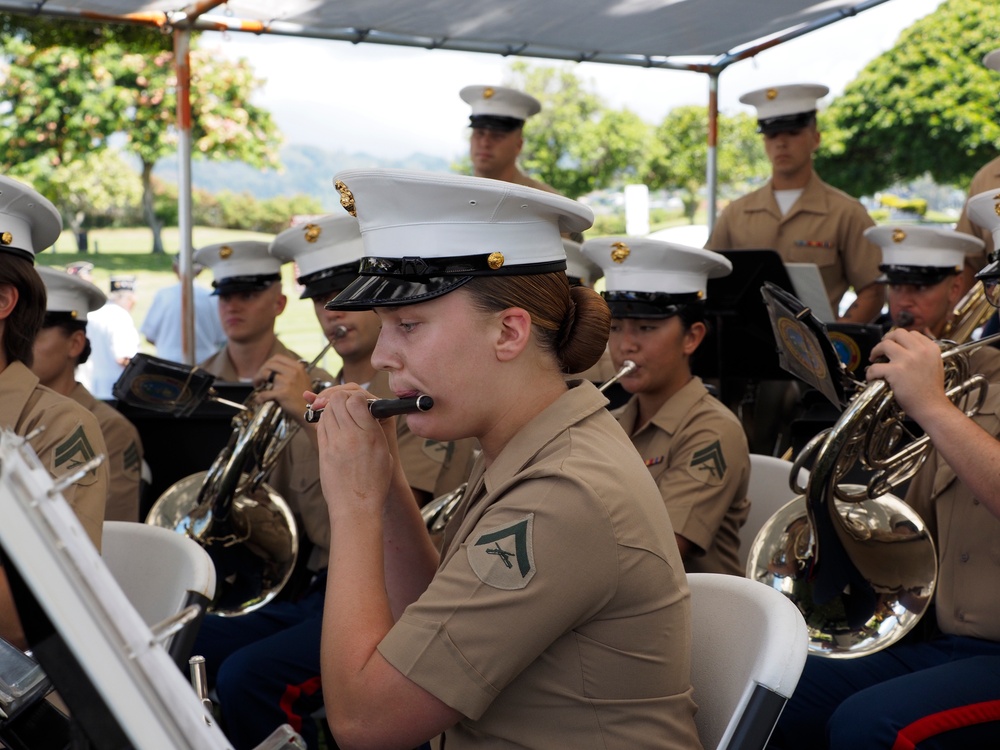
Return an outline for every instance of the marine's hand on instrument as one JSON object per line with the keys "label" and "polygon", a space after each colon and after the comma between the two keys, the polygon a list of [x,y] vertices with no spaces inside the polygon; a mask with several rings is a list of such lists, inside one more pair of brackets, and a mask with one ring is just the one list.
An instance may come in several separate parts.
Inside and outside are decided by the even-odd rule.
{"label": "marine's hand on instrument", "polygon": [[[898,403],[908,414],[919,422],[924,418],[925,413],[939,407],[951,405],[944,392],[944,371],[940,348],[937,342],[922,332],[896,329],[891,331],[872,349],[871,358],[874,363],[867,370],[866,375],[868,382],[882,377],[888,382]],[[875,361],[883,357],[887,361]]]}
{"label": "marine's hand on instrument", "polygon": [[322,409],[323,417],[316,423],[319,446],[320,474],[324,494],[331,511],[331,517],[338,512],[348,513],[361,509],[365,512],[380,512],[387,496],[396,453],[395,420],[376,421],[369,412],[368,402],[372,395],[354,383],[329,388],[316,395],[306,393],[306,399],[315,410]]}
{"label": "marine's hand on instrument", "polygon": [[302,393],[312,388],[312,381],[306,370],[306,366],[301,361],[279,354],[268,359],[258,371],[254,379],[255,386],[260,389],[256,395],[257,401],[276,401],[290,417],[302,424],[306,405]]}

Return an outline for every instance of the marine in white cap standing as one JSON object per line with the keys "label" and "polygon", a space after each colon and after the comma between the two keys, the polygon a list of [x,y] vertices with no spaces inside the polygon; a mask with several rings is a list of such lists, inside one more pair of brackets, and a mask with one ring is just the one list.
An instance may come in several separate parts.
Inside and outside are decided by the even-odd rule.
{"label": "marine in white cap standing", "polygon": [[[0,427],[23,437],[33,433],[30,444],[44,467],[56,478],[75,472],[90,459],[107,452],[97,419],[79,404],[41,385],[31,369],[33,343],[44,318],[46,293],[41,279],[34,267],[35,255],[53,244],[61,233],[61,219],[55,207],[37,192],[14,180],[0,176]],[[108,491],[108,467],[103,463],[61,491],[62,495],[73,508],[91,541],[99,550]],[[6,575],[0,569],[0,637],[23,649],[28,646],[16,611]]]}
{"label": "marine in white cap standing", "polygon": [[643,459],[659,489],[670,517],[686,571],[744,575],[739,554],[739,531],[749,512],[747,489],[750,474],[749,453],[743,426],[731,411],[706,390],[700,379],[692,374],[691,360],[707,333],[704,305],[708,279],[727,275],[732,270],[729,260],[714,252],[656,240],[630,237],[607,237],[585,241],[582,252],[604,269],[606,298],[612,314],[609,348],[616,369],[629,359],[637,368],[619,381],[632,398],[613,413]]}
{"label": "marine in white cap standing", "polygon": [[141,487],[142,443],[137,429],[123,414],[105,402],[97,399],[75,378],[75,367],[88,359],[91,349],[87,335],[88,315],[101,308],[106,302],[106,297],[97,287],[78,276],[48,267],[38,267],[38,272],[46,286],[47,298],[46,313],[42,327],[34,341],[32,370],[42,384],[78,403],[97,417],[108,450],[107,461],[110,477],[110,484],[105,520],[138,522]]}
{"label": "marine in white cap standing", "polygon": [[464,87],[460,92],[461,98],[471,105],[470,124],[470,156],[474,175],[523,185],[555,193],[555,189],[522,173],[517,164],[517,158],[523,146],[523,127],[527,119],[541,110],[541,103],[532,96],[508,87],[475,85]]}
{"label": "marine in white cap standing", "polygon": [[[980,238],[984,244],[982,254],[967,257],[967,265],[963,274],[963,292],[975,284],[974,274],[985,266],[990,255],[996,248],[991,232],[975,222],[969,215],[969,202],[971,198],[987,191],[1000,188],[1000,156],[997,156],[980,168],[972,178],[967,195],[968,197],[956,225],[956,230]],[[984,66],[995,71],[1000,71],[1000,48],[985,55],[982,61]]]}
{"label": "marine in white cap standing", "polygon": [[731,203],[720,215],[705,247],[712,250],[775,249],[784,262],[809,262],[818,265],[833,310],[837,311],[844,293],[853,288],[858,298],[839,320],[867,325],[877,317],[883,305],[883,288],[876,284],[880,259],[879,248],[864,238],[864,230],[875,224],[859,201],[823,182],[813,169],[812,157],[821,140],[816,123],[817,101],[829,92],[826,86],[811,84],[792,84],[755,90],[740,97],[741,102],[755,106],[766,152],[772,166],[772,178],[763,187]]}
{"label": "marine in white cap standing", "polygon": [[113,397],[113,387],[131,358],[137,353],[140,343],[139,333],[131,316],[136,300],[135,287],[136,279],[134,275],[114,275],[110,278],[108,300],[100,309],[88,316],[88,337],[91,343],[92,351],[90,358],[78,369],[76,377],[98,399],[110,401]]}
{"label": "marine in white cap standing", "polygon": [[[933,594],[938,634],[928,639],[908,639],[860,659],[833,659],[810,656],[790,701],[786,704],[768,747],[773,749],[814,747],[863,748],[890,747],[991,748],[1000,734],[1000,615],[1000,562],[995,554],[1000,531],[1000,389],[991,385],[979,413],[971,419],[945,396],[941,350],[932,336],[942,327],[948,309],[942,297],[957,294],[966,257],[981,251],[981,240],[954,231],[921,227],[880,227],[869,232],[883,246],[885,274],[895,320],[903,309],[913,314],[914,324],[894,328],[873,350],[867,380],[886,379],[900,408],[930,436],[933,448],[910,484],[905,499],[921,516],[933,533],[938,559],[937,584]],[[969,199],[969,216],[997,237],[1000,233],[999,198],[993,190]],[[987,346],[970,355],[971,371],[991,368],[990,380],[996,381],[996,350]],[[995,280],[996,269],[982,272]]]}
{"label": "marine in white cap standing", "polygon": [[443,732],[447,747],[698,748],[689,671],[689,595],[668,514],[649,474],[592,383],[564,378],[595,363],[606,347],[609,311],[596,291],[568,284],[561,232],[586,230],[594,218],[589,208],[558,195],[482,178],[407,172],[358,170],[338,174],[342,205],[357,212],[366,251],[358,278],[327,306],[332,309],[374,309],[383,323],[372,364],[387,372],[397,397],[431,397],[432,409],[405,416],[412,431],[428,439],[478,438],[482,448],[460,507],[448,524],[440,556],[432,545],[396,460],[392,423],[379,424],[369,411],[366,392],[348,384],[317,395],[323,479],[334,532],[323,631],[323,682],[328,722],[341,746],[413,747]]}

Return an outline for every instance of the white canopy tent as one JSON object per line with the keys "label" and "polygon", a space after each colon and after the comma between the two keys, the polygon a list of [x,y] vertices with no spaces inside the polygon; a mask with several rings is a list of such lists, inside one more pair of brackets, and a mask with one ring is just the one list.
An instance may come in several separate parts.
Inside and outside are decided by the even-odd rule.
{"label": "white canopy tent", "polygon": [[194,350],[191,260],[192,255],[189,79],[189,35],[192,30],[296,36],[361,43],[374,43],[691,71],[709,76],[708,211],[710,226],[716,213],[716,135],[719,74],[730,65],[769,48],[881,4],[889,0],[420,0],[228,0],[197,0],[186,5],[177,0],[0,0],[0,11],[96,22],[133,23],[157,27],[173,34],[178,70],[179,178],[179,216],[186,362],[193,363]]}

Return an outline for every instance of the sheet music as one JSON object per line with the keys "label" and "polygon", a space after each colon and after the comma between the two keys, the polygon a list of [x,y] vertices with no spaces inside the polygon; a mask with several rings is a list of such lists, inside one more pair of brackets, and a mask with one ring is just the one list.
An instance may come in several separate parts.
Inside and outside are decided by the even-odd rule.
{"label": "sheet music", "polygon": [[835,321],[836,317],[829,301],[828,295],[817,265],[813,263],[806,263],[795,262],[784,264],[795,291],[795,295],[803,304],[811,309],[814,316],[824,323],[830,323]]}

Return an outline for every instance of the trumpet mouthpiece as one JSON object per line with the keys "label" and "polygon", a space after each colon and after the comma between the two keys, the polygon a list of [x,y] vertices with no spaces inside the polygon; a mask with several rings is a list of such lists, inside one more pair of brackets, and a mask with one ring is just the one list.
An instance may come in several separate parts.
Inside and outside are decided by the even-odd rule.
{"label": "trumpet mouthpiece", "polygon": [[332,340],[337,340],[344,337],[348,332],[348,328],[342,325],[337,325],[332,334]]}

